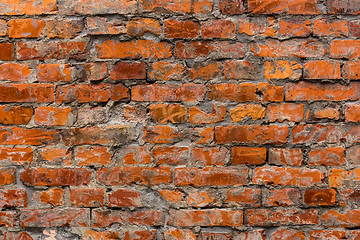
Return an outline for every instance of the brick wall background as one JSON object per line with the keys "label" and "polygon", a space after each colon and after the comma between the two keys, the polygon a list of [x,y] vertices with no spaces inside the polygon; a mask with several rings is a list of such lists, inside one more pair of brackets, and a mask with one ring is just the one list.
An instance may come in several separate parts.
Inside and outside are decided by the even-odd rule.
{"label": "brick wall background", "polygon": [[62,239],[191,240],[335,239],[360,239],[360,233],[360,124],[360,35],[360,0],[56,0],[0,0],[0,186],[0,238],[8,240]]}

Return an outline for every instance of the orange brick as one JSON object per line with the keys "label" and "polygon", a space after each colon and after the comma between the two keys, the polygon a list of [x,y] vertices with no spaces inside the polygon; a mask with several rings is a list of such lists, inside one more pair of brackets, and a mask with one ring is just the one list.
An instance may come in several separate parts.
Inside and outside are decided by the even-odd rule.
{"label": "orange brick", "polygon": [[39,107],[35,109],[35,124],[39,125],[48,126],[65,126],[69,121],[69,116],[71,111],[71,107]]}

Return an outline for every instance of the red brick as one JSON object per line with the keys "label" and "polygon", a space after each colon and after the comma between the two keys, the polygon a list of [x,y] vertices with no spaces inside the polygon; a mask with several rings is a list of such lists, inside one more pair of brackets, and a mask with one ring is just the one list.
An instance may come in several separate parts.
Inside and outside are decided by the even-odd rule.
{"label": "red brick", "polygon": [[105,79],[108,75],[108,72],[107,63],[97,62],[95,63],[88,63],[84,64],[84,67],[82,73],[81,71],[82,76],[81,76],[84,80],[95,81],[101,80]]}
{"label": "red brick", "polygon": [[356,38],[360,37],[360,20],[354,20],[350,22],[349,27],[350,36],[353,37],[358,37]]}
{"label": "red brick", "polygon": [[71,206],[74,207],[80,208],[81,207],[100,207],[104,205],[104,190],[102,189],[81,188],[80,188],[76,189],[70,189],[70,198]]}
{"label": "red brick", "polygon": [[301,196],[301,194],[299,190],[294,188],[283,188],[285,189],[280,189],[268,190],[267,194],[264,193],[265,196],[263,205],[266,207],[270,207],[279,206],[283,207],[290,206],[296,206],[300,204]]}
{"label": "red brick", "polygon": [[310,240],[314,240],[329,239],[337,240],[346,239],[345,237],[346,235],[345,231],[331,230],[312,230],[314,231],[310,231]]}
{"label": "red brick", "polygon": [[286,121],[293,122],[300,122],[303,120],[304,114],[304,105],[302,104],[288,103],[282,103],[280,104],[272,104],[268,105],[267,111],[267,115],[270,122],[277,122],[275,121],[282,122]]}
{"label": "red brick", "polygon": [[202,23],[201,28],[201,34],[202,38],[234,38],[235,36],[236,25],[233,21],[229,20],[210,20],[212,21],[207,21]]}
{"label": "red brick", "polygon": [[356,168],[352,170],[337,169],[333,169],[329,170],[329,186],[334,188],[343,187],[353,187],[358,185],[360,178],[360,168]]}
{"label": "red brick", "polygon": [[334,189],[306,189],[304,192],[303,199],[304,203],[310,205],[317,205],[326,206],[335,205],[336,190]]}
{"label": "red brick", "polygon": [[198,226],[231,226],[229,227],[242,226],[243,224],[243,211],[239,210],[233,210],[235,211],[227,210],[220,210],[215,209],[211,210],[171,210],[168,224],[171,226],[187,227]]}
{"label": "red brick", "polygon": [[117,145],[129,142],[133,140],[137,137],[137,133],[135,129],[127,125],[116,125],[118,126],[97,127],[75,128],[70,128],[63,131],[62,138],[66,145],[84,145],[89,144],[110,145]]}
{"label": "red brick", "polygon": [[215,165],[220,166],[224,166],[226,162],[228,152],[229,152],[227,148],[221,147],[206,147],[198,148],[200,147],[196,147],[192,149],[192,158],[193,163],[202,166],[211,166]]}
{"label": "red brick", "polygon": [[331,119],[335,120],[339,120],[341,114],[339,105],[335,104],[327,104],[327,102],[319,104],[317,103],[310,105],[310,107],[306,114],[307,119],[315,122],[322,119],[330,120]]}
{"label": "red brick", "polygon": [[306,0],[302,1],[296,0],[289,0],[285,2],[281,1],[263,0],[249,0],[248,5],[249,11],[255,14],[292,14],[309,15],[322,14],[317,4],[317,0]]}
{"label": "red brick", "polygon": [[328,14],[351,14],[358,15],[360,10],[360,5],[358,1],[356,0],[340,0],[342,1],[336,0],[328,0],[327,2]]}
{"label": "red brick", "polygon": [[8,22],[9,26],[9,37],[12,38],[39,38],[45,26],[45,21],[43,20],[31,19],[12,19]]}
{"label": "red brick", "polygon": [[79,36],[83,30],[83,24],[82,20],[64,20],[52,19],[47,21],[47,34],[48,38],[62,38],[60,39],[73,38]]}
{"label": "red brick", "polygon": [[318,58],[324,56],[327,51],[325,46],[320,42],[315,40],[309,39],[300,39],[302,40],[296,39],[298,40],[288,40],[284,41],[274,40],[267,40],[263,43],[251,43],[251,50],[255,56],[264,57],[287,57],[310,58]]}
{"label": "red brick", "polygon": [[232,206],[253,207],[260,207],[261,203],[261,189],[242,188],[240,189],[232,189],[227,191],[227,193],[225,203],[226,203]]}
{"label": "red brick", "polygon": [[231,160],[232,164],[237,165],[261,165],[265,163],[266,161],[266,148],[243,147],[237,147],[232,147],[231,158]]}
{"label": "red brick", "polygon": [[108,194],[109,203],[108,204],[109,207],[138,207],[142,206],[141,201],[141,194],[139,191],[127,189],[119,189],[110,194]]}
{"label": "red brick", "polygon": [[27,124],[29,123],[33,115],[33,110],[31,107],[11,106],[0,106],[0,123],[6,125],[12,125],[17,124],[15,125]]}
{"label": "red brick", "polygon": [[144,210],[146,211],[136,211],[132,212],[119,210],[104,210],[98,209],[93,211],[93,222],[92,227],[106,227],[111,225],[115,223],[119,224],[121,226],[130,224],[135,225],[163,226],[165,222],[165,213],[162,211]]}
{"label": "red brick", "polygon": [[314,35],[325,37],[340,37],[344,36],[347,37],[349,33],[349,31],[348,20],[334,20],[324,19],[320,18],[315,20],[313,26]]}
{"label": "red brick", "polygon": [[7,34],[7,30],[8,26],[7,25],[7,21],[6,21],[2,19],[0,21],[0,36],[6,36]]}
{"label": "red brick", "polygon": [[172,20],[165,20],[164,23],[164,33],[166,38],[194,38],[198,36],[200,32],[200,27],[199,23],[189,20],[182,21],[174,20],[170,19]]}
{"label": "red brick", "polygon": [[78,166],[90,166],[94,165],[98,166],[99,165],[107,165],[111,163],[111,153],[110,153],[108,148],[102,147],[93,146],[91,147],[77,147],[75,150],[75,159]]}
{"label": "red brick", "polygon": [[20,174],[20,178],[24,183],[25,185],[30,186],[68,186],[66,185],[75,186],[86,185],[90,183],[91,171],[86,169],[75,168],[71,169],[59,168],[52,169],[46,168],[27,168]]}
{"label": "red brick", "polygon": [[246,10],[244,6],[244,1],[242,0],[220,0],[219,2],[219,6],[222,13],[226,15],[236,15],[245,13]]}
{"label": "red brick", "polygon": [[28,81],[31,77],[31,70],[28,65],[24,64],[12,63],[5,63],[0,65],[0,80],[6,80],[24,82]]}
{"label": "red brick", "polygon": [[358,209],[345,210],[340,212],[334,209],[331,209],[327,211],[321,216],[321,221],[324,226],[329,227],[339,227],[352,228],[360,226],[360,220],[358,217],[360,213],[360,210]]}
{"label": "red brick", "polygon": [[358,145],[354,145],[346,150],[346,159],[348,163],[356,165],[360,165],[360,146]]}
{"label": "red brick", "polygon": [[122,42],[110,40],[106,40],[100,45],[97,44],[96,47],[98,53],[98,57],[106,59],[106,58],[110,59],[115,58],[128,58],[135,59],[146,58],[157,59],[170,58],[172,55],[172,45],[166,42],[155,42],[150,40],[146,40],[128,41]]}
{"label": "red brick", "polygon": [[49,204],[51,208],[51,206],[60,206],[64,205],[64,191],[60,188],[52,188],[47,190],[41,191],[37,191],[33,193],[32,199],[38,202]]}
{"label": "red brick", "polygon": [[347,85],[324,83],[315,83],[306,82],[302,82],[292,83],[287,83],[286,88],[285,101],[308,101],[327,100],[331,101],[354,100],[358,100],[360,95],[360,85],[354,82]]}
{"label": "red brick", "polygon": [[341,147],[329,147],[327,148],[320,148],[312,150],[310,150],[308,164],[313,166],[315,165],[336,166],[343,165],[345,160],[344,153],[344,149]]}
{"label": "red brick", "polygon": [[35,124],[45,126],[66,126],[69,121],[69,115],[71,111],[71,107],[39,107],[35,109]]}
{"label": "red brick", "polygon": [[311,20],[285,20],[280,19],[279,22],[279,26],[278,35],[282,37],[288,38],[295,37],[306,37],[310,36],[311,32]]}
{"label": "red brick", "polygon": [[129,63],[125,62],[120,62],[115,65],[114,66],[110,73],[110,75],[111,79],[116,80],[123,80],[142,79],[146,79],[146,67],[145,63],[141,62],[133,62]]}
{"label": "red brick", "polygon": [[247,219],[247,224],[251,226],[277,226],[298,225],[314,225],[318,224],[318,211],[313,209],[306,210],[294,209],[278,209],[250,209],[246,210],[245,215],[245,219]]}
{"label": "red brick", "polygon": [[168,122],[169,121],[173,123],[185,123],[187,120],[187,111],[185,107],[178,104],[151,104],[149,108],[150,108],[150,113],[151,119],[152,119],[156,122],[163,124]]}
{"label": "red brick", "polygon": [[189,69],[188,70],[189,77],[192,79],[199,79],[210,80],[221,76],[222,71],[223,67],[222,63],[215,63],[211,62],[209,63],[205,63],[195,64],[193,68]]}
{"label": "red brick", "polygon": [[304,78],[307,79],[341,79],[340,63],[336,61],[332,61],[322,60],[320,61],[310,61],[305,63],[304,66]]}
{"label": "red brick", "polygon": [[162,34],[162,29],[160,24],[158,20],[149,18],[136,18],[138,19],[133,19],[128,22],[126,26],[127,34],[130,36],[142,36],[147,33],[158,35]]}
{"label": "red brick", "polygon": [[0,226],[3,227],[15,227],[15,226],[17,222],[17,213],[14,211],[3,211],[1,212],[0,213]]}
{"label": "red brick", "polygon": [[54,102],[54,86],[50,84],[2,84],[0,87],[0,102]]}
{"label": "red brick", "polygon": [[166,81],[171,80],[181,80],[185,73],[185,67],[180,63],[174,62],[170,62],[160,61],[151,64],[151,70],[149,70],[148,74],[150,79]]}
{"label": "red brick", "polygon": [[3,166],[10,165],[22,165],[22,166],[31,164],[33,161],[33,151],[31,148],[19,147],[0,147],[0,165],[5,165]]}
{"label": "red brick", "polygon": [[9,61],[14,60],[14,47],[13,43],[0,43],[0,60]]}
{"label": "red brick", "polygon": [[245,17],[247,18],[239,19],[239,23],[238,30],[239,34],[244,34],[252,36],[256,35],[259,36],[270,36],[275,37],[277,34],[277,29],[275,28],[276,24],[275,18],[271,17],[263,18],[257,18]]}
{"label": "red brick", "polygon": [[[110,240],[114,240],[119,239],[119,236],[117,232],[109,231],[102,231],[86,230],[85,233],[85,239],[99,239]],[[123,239],[128,239],[130,238],[125,238],[129,236],[130,235],[128,235]],[[129,234],[129,232],[125,232],[125,235],[128,234]],[[145,230],[144,232],[146,232]]]}
{"label": "red brick", "polygon": [[195,191],[197,192],[193,192],[189,193],[188,198],[187,205],[197,207],[205,207],[214,206],[215,203],[216,205],[216,202],[220,201],[216,195],[212,192],[208,191]]}
{"label": "red brick", "polygon": [[16,1],[18,2],[10,1],[4,1],[1,9],[0,12],[1,15],[36,15],[49,14],[53,14],[57,13],[56,0],[30,0],[28,1]]}
{"label": "red brick", "polygon": [[134,0],[125,1],[121,0],[104,0],[100,1],[92,0],[64,0],[59,6],[59,13],[62,15],[74,15],[78,14],[83,15],[111,14],[127,14],[134,13],[135,9],[136,1]]}
{"label": "red brick", "polygon": [[193,101],[202,101],[204,98],[206,90],[205,86],[200,84],[153,84],[149,85],[137,85],[132,88],[131,97],[132,101],[170,101],[168,102],[177,101],[186,101],[184,102]]}
{"label": "red brick", "polygon": [[128,145],[129,146],[125,146],[122,152],[123,152],[123,160],[125,164],[146,164],[151,162],[151,153],[148,147],[148,146]]}
{"label": "red brick", "polygon": [[170,146],[172,147],[164,146],[157,146],[152,149],[152,155],[154,156],[154,160],[156,164],[156,165],[160,165],[164,164],[169,165],[186,165],[188,161],[188,147],[180,147]]}
{"label": "red brick", "polygon": [[352,62],[346,62],[342,69],[342,74],[343,78],[348,79],[355,80],[360,79],[360,61],[354,61]]}
{"label": "red brick", "polygon": [[[228,230],[221,229],[217,230],[215,230],[211,229],[213,230],[201,231],[200,234],[200,239],[209,240],[213,239],[220,240],[225,240],[232,239],[233,235],[232,231]],[[242,237],[245,239],[246,238],[242,236],[239,238],[240,239],[242,239],[241,237]],[[238,239],[238,238],[234,238],[237,239]]]}
{"label": "red brick", "polygon": [[197,14],[210,14],[213,10],[213,0],[195,0],[193,3],[193,12]]}
{"label": "red brick", "polygon": [[191,230],[187,229],[181,230],[183,229],[170,229],[163,232],[163,234],[164,240],[179,240],[183,239],[190,240],[196,240],[196,236]]}
{"label": "red brick", "polygon": [[217,84],[209,85],[208,99],[211,100],[219,101],[223,102],[227,101],[238,102],[252,101],[256,101],[258,98],[256,94],[256,85],[252,83],[242,83],[238,84],[230,83],[224,83],[220,84]]}
{"label": "red brick", "polygon": [[317,169],[303,168],[276,167],[258,167],[255,171],[253,178],[253,183],[260,185],[269,185],[292,186],[314,186],[322,184],[324,180],[324,173]]}
{"label": "red brick", "polygon": [[185,194],[180,190],[176,189],[174,190],[160,190],[159,192],[164,199],[169,203],[173,203],[178,204],[184,202],[185,198]]}
{"label": "red brick", "polygon": [[154,126],[152,127],[145,127],[143,128],[144,134],[142,139],[146,142],[149,143],[174,143],[180,140],[182,135],[178,130],[172,127],[168,126]]}
{"label": "red brick", "polygon": [[112,169],[103,168],[97,171],[97,180],[101,183],[105,185],[130,185],[136,183],[142,185],[150,185],[169,184],[172,180],[172,176],[171,172],[170,167],[158,167],[154,168],[144,167],[126,167],[122,168],[110,168]]}
{"label": "red brick", "polygon": [[283,101],[284,97],[284,87],[282,86],[278,86],[274,84],[270,83],[260,83],[257,85],[257,89],[262,95],[262,97],[260,97],[261,100],[265,102],[269,101],[270,102],[279,102]]}
{"label": "red brick", "polygon": [[271,233],[270,240],[277,240],[290,239],[305,240],[305,236],[304,232],[298,230],[288,229],[277,229],[276,231]]}
{"label": "red brick", "polygon": [[17,127],[0,127],[0,140],[2,144],[15,145],[30,145],[53,144],[59,142],[59,132],[56,130],[51,130],[40,128],[35,128],[29,129]]}
{"label": "red brick", "polygon": [[39,82],[58,82],[62,81],[67,82],[71,81],[71,72],[72,70],[70,65],[68,64],[39,64],[37,67],[37,78]]}
{"label": "red brick", "polygon": [[35,227],[39,226],[48,227],[63,227],[67,226],[74,227],[87,227],[91,224],[89,223],[90,215],[89,210],[79,208],[77,209],[29,209],[20,211],[20,227]]}
{"label": "red brick", "polygon": [[360,57],[360,40],[333,40],[330,45],[329,50],[329,54],[330,58],[345,58],[349,59],[358,58]]}
{"label": "red brick", "polygon": [[[85,42],[43,42],[38,41],[34,42],[18,42],[17,45],[17,56],[16,54],[18,60],[35,60],[56,59],[70,59],[83,60],[87,57],[88,51],[86,47],[87,43]],[[1,59],[1,53],[0,56]]]}
{"label": "red brick", "polygon": [[245,121],[250,119],[255,120],[263,119],[265,116],[265,112],[266,110],[262,105],[258,104],[253,104],[249,103],[251,104],[240,104],[235,108],[230,109],[229,113],[231,118],[234,122],[237,122],[245,120]]}
{"label": "red brick", "polygon": [[229,61],[226,61],[224,71],[224,75],[226,79],[245,79],[256,80],[260,78],[260,65],[252,63],[253,62],[238,60],[233,60]]}
{"label": "red brick", "polygon": [[[234,239],[254,240],[266,240],[266,235],[264,230],[262,229],[258,230],[248,230],[244,232],[235,232],[234,237]],[[231,239],[230,237],[229,239]]]}
{"label": "red brick", "polygon": [[286,143],[289,132],[287,126],[277,126],[273,125],[267,126],[258,126],[255,125],[251,126],[228,126],[230,127],[219,126],[215,128],[215,142],[219,144],[244,143],[272,144]]}
{"label": "red brick", "polygon": [[243,58],[247,50],[247,44],[239,42],[233,43],[225,41],[210,41],[212,42],[204,41],[198,41],[184,42],[178,41],[175,46],[175,57],[182,59],[188,59],[200,57],[217,58],[217,59],[226,58]]}
{"label": "red brick", "polygon": [[281,165],[297,166],[301,166],[303,161],[303,150],[299,148],[290,149],[284,148],[271,148],[270,147],[269,152],[268,160],[270,164]]}
{"label": "red brick", "polygon": [[212,142],[214,138],[214,127],[210,127],[208,128],[194,128],[194,134],[197,139],[195,139],[195,142],[198,144],[208,144]]}
{"label": "red brick", "polygon": [[87,28],[87,34],[90,35],[115,35],[122,34],[126,33],[126,22],[120,19],[112,19],[104,17],[100,17],[96,16],[98,17],[88,17],[87,20],[86,24]]}
{"label": "red brick", "polygon": [[60,148],[46,147],[38,150],[38,161],[45,164],[46,165],[59,165],[63,166],[64,165],[69,166],[71,163],[71,155],[72,151],[70,149],[66,148]]}
{"label": "red brick", "polygon": [[185,168],[176,168],[175,173],[174,182],[176,186],[230,186],[243,185],[247,184],[248,180],[248,169],[244,167],[237,168],[231,167],[206,167],[202,169],[194,168],[189,169]]}
{"label": "red brick", "polygon": [[224,119],[226,112],[226,107],[224,106],[212,104],[212,112],[208,113],[205,112],[196,107],[191,107],[189,110],[189,121],[193,124],[203,124],[214,123],[222,121]]}
{"label": "red brick", "polygon": [[183,1],[177,0],[140,0],[139,2],[140,6],[139,7],[140,11],[148,12],[163,13],[183,13],[181,14],[190,13],[191,11],[191,1],[189,0],[181,0]]}
{"label": "red brick", "polygon": [[280,60],[276,61],[266,61],[264,65],[264,75],[266,79],[288,79],[293,80],[300,79],[302,76],[302,66],[299,62],[293,61]]}
{"label": "red brick", "polygon": [[83,84],[77,85],[70,85],[58,86],[56,90],[56,102],[60,103],[64,102],[68,103],[76,100],[81,103],[92,102],[106,102],[110,100],[110,99],[114,101],[124,100],[128,99],[129,89],[120,84],[121,85],[97,84],[93,84],[89,85]]}
{"label": "red brick", "polygon": [[2,209],[5,208],[14,207],[18,208],[27,207],[27,194],[25,190],[23,189],[2,189],[4,190],[0,190],[0,206]]}

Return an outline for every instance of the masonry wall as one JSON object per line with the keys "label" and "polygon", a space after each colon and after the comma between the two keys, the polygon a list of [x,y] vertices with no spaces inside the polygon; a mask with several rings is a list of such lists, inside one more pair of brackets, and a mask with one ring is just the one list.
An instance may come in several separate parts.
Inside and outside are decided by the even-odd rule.
{"label": "masonry wall", "polygon": [[0,238],[8,240],[63,239],[118,239],[135,240],[166,239],[239,240],[286,239],[360,239],[360,144],[360,59],[360,0],[56,0],[0,0],[0,6],[0,207]]}

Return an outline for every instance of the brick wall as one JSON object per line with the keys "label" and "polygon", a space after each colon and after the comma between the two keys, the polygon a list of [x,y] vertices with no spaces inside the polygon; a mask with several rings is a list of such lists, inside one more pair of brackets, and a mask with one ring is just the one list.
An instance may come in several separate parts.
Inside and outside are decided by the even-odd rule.
{"label": "brick wall", "polygon": [[360,0],[56,0],[0,0],[0,207],[0,238],[8,240],[63,239],[192,240],[335,239],[360,239],[360,213],[360,80]]}

